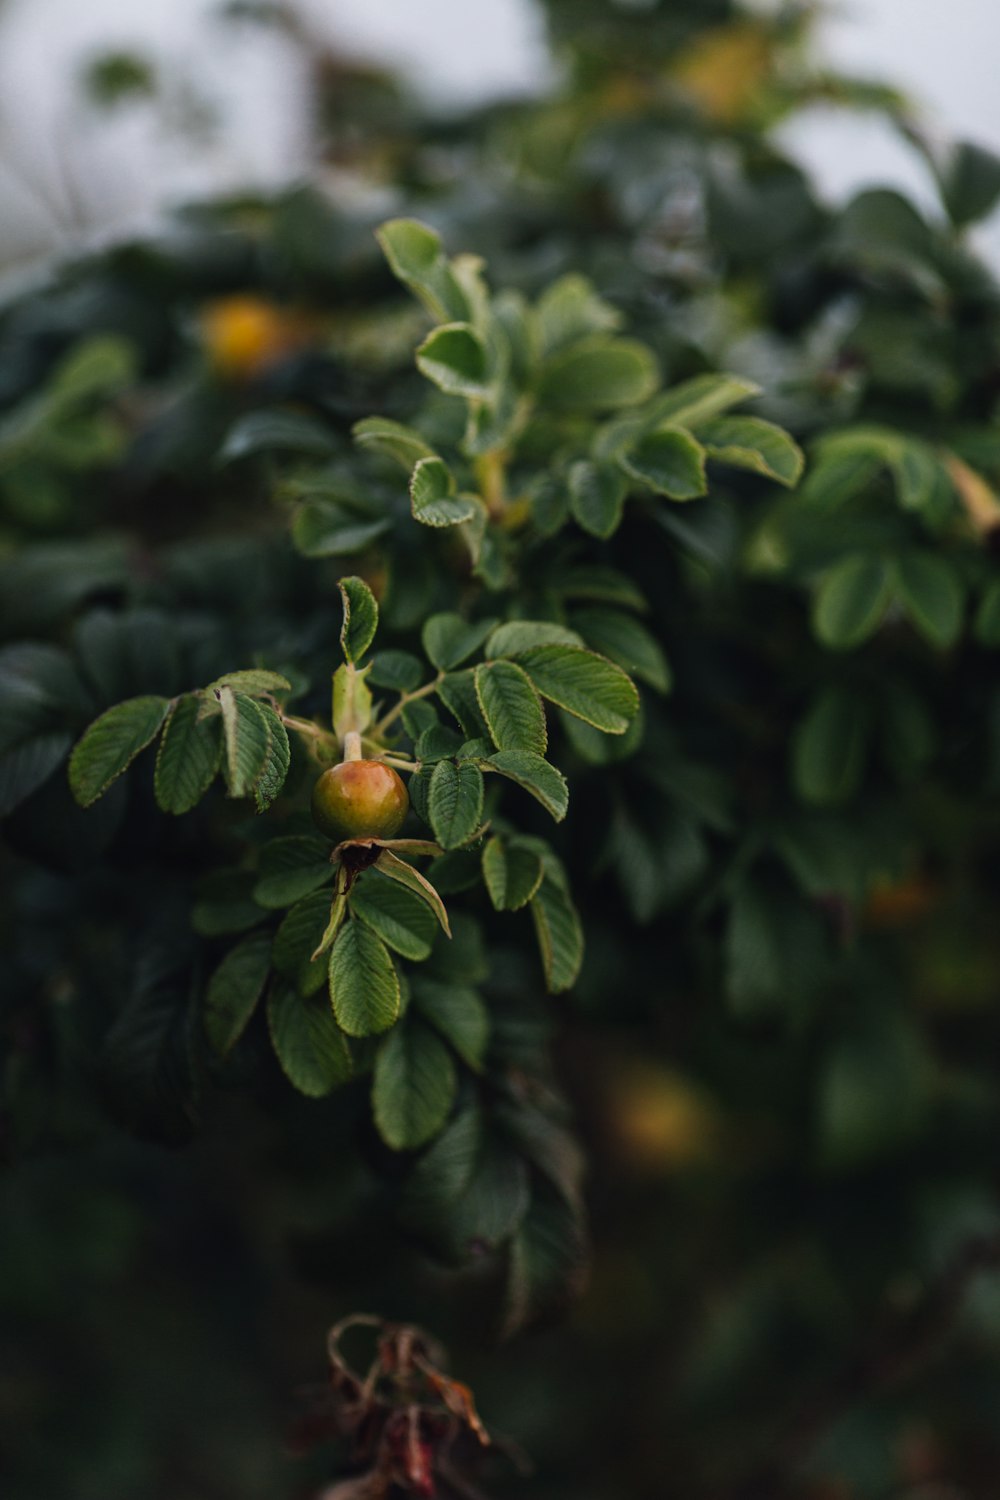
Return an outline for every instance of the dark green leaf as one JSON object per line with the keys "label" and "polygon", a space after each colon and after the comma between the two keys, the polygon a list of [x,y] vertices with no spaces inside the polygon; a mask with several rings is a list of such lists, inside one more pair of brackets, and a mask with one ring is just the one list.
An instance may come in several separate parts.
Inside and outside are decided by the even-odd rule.
{"label": "dark green leaf", "polygon": [[624,476],[619,468],[588,461],[579,461],[571,466],[568,477],[571,513],[584,530],[603,539],[610,537],[620,525],[628,486]]}
{"label": "dark green leaf", "polygon": [[951,563],[945,558],[929,552],[912,552],[900,557],[897,562],[897,588],[901,603],[913,625],[928,643],[941,649],[946,649],[954,645],[961,631],[963,621],[964,591],[959,577]]}
{"label": "dark green leaf", "polygon": [[[417,870],[400,858],[392,850],[382,849],[375,867],[390,879],[405,887],[426,903],[440,927],[447,936],[451,936],[450,927],[446,909],[437,889]],[[445,860],[458,857],[458,853],[444,856]],[[438,865],[444,862],[438,859]]]}
{"label": "dark green leaf", "polygon": [[440,237],[425,224],[413,219],[397,219],[384,223],[376,233],[384,254],[394,274],[413,291],[434,316],[442,320],[466,319],[470,312],[468,301],[442,249]]}
{"label": "dark green leaf", "polygon": [[519,656],[524,652],[537,646],[562,645],[582,647],[585,643],[576,632],[564,626],[546,621],[513,621],[497,627],[488,638],[486,645],[486,656],[490,659]]}
{"label": "dark green leaf", "polygon": [[352,912],[372,927],[389,947],[411,961],[421,961],[429,956],[437,930],[435,915],[426,902],[406,885],[373,869],[356,878],[349,900]]}
{"label": "dark green leaf", "polygon": [[491,393],[486,349],[479,336],[471,326],[465,323],[449,323],[434,329],[419,347],[416,354],[416,363],[421,372],[445,393],[474,400],[488,398]]}
{"label": "dark green leaf", "polygon": [[456,848],[467,842],[477,832],[482,820],[484,791],[482,774],[476,765],[468,762],[457,764],[451,761],[441,761],[436,765],[430,782],[429,801],[430,822],[439,843],[446,849]]}
{"label": "dark green leaf", "polygon": [[532,847],[518,841],[496,836],[488,841],[483,850],[482,859],[482,871],[493,906],[498,910],[517,910],[523,908],[537,893],[545,871],[541,857]]}
{"label": "dark green leaf", "polygon": [[559,771],[540,756],[528,751],[504,750],[489,757],[489,763],[496,772],[515,782],[535,797],[557,822],[565,817],[568,807],[568,788],[565,779]]}
{"label": "dark green leaf", "polygon": [[352,1071],[350,1055],[346,1041],[338,1027],[325,996],[304,998],[288,985],[275,983],[270,992],[267,1009],[269,1030],[275,1053],[285,1074],[296,1089],[310,1097],[322,1097],[349,1080]]}
{"label": "dark green leaf", "polygon": [[203,701],[198,695],[186,695],[178,700],[168,720],[157,754],[155,776],[155,797],[162,811],[176,815],[190,811],[204,796],[221,767],[223,746],[222,723],[218,714],[200,718]]}
{"label": "dark green leaf", "polygon": [[632,405],[647,399],[656,388],[659,378],[659,368],[655,356],[646,346],[632,340],[595,335],[579,341],[548,359],[543,368],[539,386],[539,398],[548,405],[559,409],[582,410],[608,410]]}
{"label": "dark green leaf", "polygon": [[435,667],[446,672],[451,671],[479,649],[496,625],[495,618],[470,623],[456,613],[441,613],[431,616],[426,622],[422,631],[422,644],[426,654]]}
{"label": "dark green leaf", "polygon": [[419,460],[413,471],[410,482],[411,511],[415,519],[426,525],[439,528],[461,524],[473,519],[479,513],[476,501],[468,497],[456,495],[453,476],[440,458],[432,457]]}
{"label": "dark green leaf", "polygon": [[784,430],[774,424],[754,417],[740,416],[719,417],[698,427],[697,436],[712,459],[761,474],[789,487],[796,485],[803,472],[804,456],[800,448]]}
{"label": "dark green leaf", "polygon": [[552,993],[558,993],[572,987],[578,977],[583,959],[584,947],[582,925],[560,868],[554,861],[547,861],[542,883],[530,902],[548,990]]}
{"label": "dark green leaf", "polygon": [[254,796],[258,812],[265,812],[283,788],[290,767],[291,753],[287,732],[281,719],[269,704],[264,703],[259,706],[266,720],[270,734],[267,757],[254,789]]}
{"label": "dark green leaf", "polygon": [[258,454],[281,450],[318,458],[327,458],[336,451],[336,440],[326,425],[315,418],[296,411],[272,410],[250,413],[238,419],[229,430],[218,455],[218,463],[223,465]]}
{"label": "dark green leaf", "polygon": [[690,433],[679,428],[664,428],[641,437],[620,460],[622,467],[628,475],[656,493],[680,501],[703,496],[707,490],[705,467],[705,449]]}
{"label": "dark green leaf", "polygon": [[494,744],[498,750],[526,751],[541,758],[548,744],[545,716],[540,697],[527,673],[512,660],[493,660],[475,668],[475,684],[479,704]]}
{"label": "dark green leaf", "polygon": [[390,517],[367,519],[347,511],[340,505],[317,497],[308,499],[297,508],[292,524],[292,537],[296,547],[304,556],[311,558],[338,556],[352,556],[365,550],[392,528]]}
{"label": "dark green leaf", "polygon": [[380,1033],[393,1026],[400,1013],[401,997],[399,979],[389,953],[381,939],[365,922],[356,919],[347,922],[342,928],[330,952],[329,967],[329,989],[334,1014],[341,1029],[350,1036],[365,1037]]}
{"label": "dark green leaf", "polygon": [[169,711],[170,705],[167,699],[155,696],[146,696],[129,700],[106,711],[87,730],[74,749],[69,763],[69,780],[75,799],[83,806],[88,806],[98,799],[158,733]]}
{"label": "dark green leaf", "polygon": [[414,1009],[445,1038],[465,1064],[474,1071],[480,1071],[484,1062],[490,1034],[489,1013],[479,993],[471,987],[445,984],[422,977],[415,977],[412,998]]}
{"label": "dark green leaf", "polygon": [[292,836],[273,840],[264,847],[261,853],[258,878],[253,894],[259,905],[266,908],[279,908],[291,905],[332,879],[333,871],[330,861],[330,845],[320,839],[307,836]]}
{"label": "dark green leaf", "polygon": [[352,576],[339,580],[343,609],[343,618],[340,641],[345,660],[356,665],[372,645],[378,626],[378,606],[371,590],[361,578]]}
{"label": "dark green leaf", "polygon": [[57,730],[22,740],[0,757],[0,818],[4,818],[47,781],[64,761],[73,741],[71,732]]}
{"label": "dark green leaf", "polygon": [[230,796],[243,797],[254,793],[268,766],[271,748],[271,732],[269,722],[260,704],[243,693],[234,693],[230,687],[221,687],[215,694],[221,707],[225,741],[225,756],[224,767]]}
{"label": "dark green leaf", "polygon": [[818,804],[836,805],[850,800],[858,787],[864,767],[868,730],[868,713],[865,704],[847,689],[835,687],[821,692],[796,730],[793,740],[793,772],[796,789],[804,800]]}
{"label": "dark green leaf", "polygon": [[836,649],[849,649],[869,638],[876,630],[884,617],[893,593],[893,568],[888,560],[877,555],[855,554],[840,561],[825,576],[816,597],[813,615],[815,633],[824,644]]}
{"label": "dark green leaf", "polygon": [[398,463],[409,473],[422,458],[435,456],[433,450],[414,429],[383,417],[373,416],[356,423],[351,432],[358,446],[391,458]]}
{"label": "dark green leaf", "polygon": [[213,974],[206,991],[204,1019],[205,1032],[211,1046],[218,1054],[225,1056],[237,1042],[248,1024],[262,993],[270,970],[271,954],[271,937],[263,933],[249,937],[228,953]]}
{"label": "dark green leaf", "polygon": [[623,734],[638,711],[639,699],[637,690],[627,675],[617,666],[595,653],[570,647],[554,645],[536,647],[519,653],[517,659],[541,695],[594,727],[611,734]]}
{"label": "dark green leaf", "polygon": [[671,685],[670,669],[661,647],[648,629],[634,618],[619,611],[607,609],[588,609],[573,613],[573,622],[589,647],[616,663],[632,676],[640,678],[659,692],[667,693]]}
{"label": "dark green leaf", "polygon": [[419,1021],[408,1019],[393,1030],[380,1047],[375,1063],[372,1098],[376,1126],[383,1140],[394,1150],[410,1150],[425,1144],[443,1127],[451,1111],[457,1090],[457,1075],[451,1053],[435,1032]]}

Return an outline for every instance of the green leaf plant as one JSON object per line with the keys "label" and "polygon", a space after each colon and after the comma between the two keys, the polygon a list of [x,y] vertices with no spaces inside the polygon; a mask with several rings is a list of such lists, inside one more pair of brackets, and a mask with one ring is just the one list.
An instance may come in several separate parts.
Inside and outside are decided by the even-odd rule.
{"label": "green leaf plant", "polygon": [[[340,577],[342,662],[333,664],[330,717],[289,712],[294,676],[258,667],[234,671],[173,697],[142,695],[111,706],[81,736],[68,764],[72,794],[85,808],[104,795],[157,740],[152,790],[163,814],[189,814],[220,780],[229,800],[248,800],[268,826],[249,841],[236,941],[208,973],[202,1000],[204,1034],[220,1065],[236,1051],[262,1009],[275,1055],[292,1087],[315,1098],[370,1072],[372,1119],[386,1146],[397,1152],[426,1147],[479,1096],[482,1109],[498,1088],[491,1056],[492,1013],[480,987],[492,970],[478,906],[534,928],[540,983],[553,995],[572,989],[584,964],[584,930],[561,851],[540,829],[572,819],[571,779],[560,762],[577,754],[599,762],[614,742],[642,743],[641,688],[662,695],[671,685],[667,659],[639,619],[626,580],[578,571],[584,604],[572,617],[529,608],[519,581],[567,535],[610,540],[629,506],[652,509],[705,496],[716,461],[788,485],[799,477],[802,454],[784,432],[759,418],[726,414],[759,393],[753,383],[707,374],[664,390],[653,351],[618,332],[620,317],[581,276],[566,276],[531,303],[518,293],[491,294],[478,260],[448,259],[435,232],[416,221],[396,220],[378,232],[391,268],[437,320],[416,351],[416,366],[449,409],[449,440],[379,415],[354,425],[359,464],[394,502],[380,474],[397,474],[416,531],[456,574],[449,598],[420,622],[421,654],[382,646],[377,595],[361,575]],[[396,798],[388,821],[345,809],[343,786],[378,773]],[[311,782],[318,833],[304,819]],[[210,908],[198,908],[201,926],[216,924]],[[581,1210],[575,1193],[565,1200],[575,1221]]]}

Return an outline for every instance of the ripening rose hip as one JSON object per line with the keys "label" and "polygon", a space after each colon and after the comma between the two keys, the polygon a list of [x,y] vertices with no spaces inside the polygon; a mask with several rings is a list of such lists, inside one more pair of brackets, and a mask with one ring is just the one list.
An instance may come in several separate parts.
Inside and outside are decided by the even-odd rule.
{"label": "ripening rose hip", "polygon": [[409,807],[408,792],[399,775],[391,768],[378,761],[364,760],[349,760],[328,769],[317,780],[312,793],[312,815],[317,828],[325,835],[336,842],[351,838],[392,838],[402,825]]}

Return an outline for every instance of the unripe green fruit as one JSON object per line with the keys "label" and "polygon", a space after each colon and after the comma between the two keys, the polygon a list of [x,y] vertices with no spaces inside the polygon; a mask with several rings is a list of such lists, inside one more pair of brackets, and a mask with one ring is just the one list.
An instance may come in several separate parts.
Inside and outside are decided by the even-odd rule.
{"label": "unripe green fruit", "polygon": [[402,825],[409,807],[408,792],[399,774],[381,762],[361,759],[345,761],[323,772],[315,784],[312,795],[312,814],[318,830],[336,842],[352,838],[392,838]]}

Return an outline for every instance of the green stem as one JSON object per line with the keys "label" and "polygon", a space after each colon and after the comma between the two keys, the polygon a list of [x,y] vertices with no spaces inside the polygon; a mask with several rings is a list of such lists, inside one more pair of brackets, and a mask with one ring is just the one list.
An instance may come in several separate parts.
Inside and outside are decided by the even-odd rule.
{"label": "green stem", "polygon": [[439,672],[436,678],[422,687],[402,695],[396,705],[380,720],[372,727],[372,735],[376,738],[381,738],[388,727],[392,725],[400,716],[409,704],[426,697],[435,692],[446,674]]}

